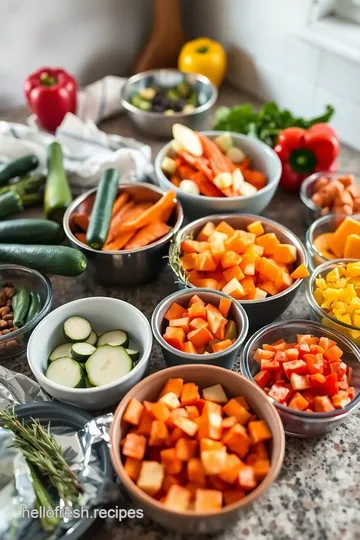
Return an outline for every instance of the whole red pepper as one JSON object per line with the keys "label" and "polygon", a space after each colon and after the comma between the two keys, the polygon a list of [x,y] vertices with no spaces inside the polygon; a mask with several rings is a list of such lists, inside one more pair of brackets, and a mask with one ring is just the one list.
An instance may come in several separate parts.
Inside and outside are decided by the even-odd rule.
{"label": "whole red pepper", "polygon": [[278,155],[282,163],[282,173],[280,184],[283,188],[290,191],[294,191],[299,189],[302,182],[307,176],[315,172],[324,171],[336,171],[336,159],[339,153],[339,144],[337,136],[334,130],[327,124],[320,123],[314,125],[307,130],[296,127],[291,127],[284,130],[279,134],[277,143],[274,149]]}
{"label": "whole red pepper", "polygon": [[76,113],[77,91],[77,83],[75,78],[62,69],[45,67],[31,74],[26,80],[24,86],[24,90],[27,102],[30,109],[37,117],[40,126],[46,130],[53,132],[61,123],[66,113],[71,112]]}

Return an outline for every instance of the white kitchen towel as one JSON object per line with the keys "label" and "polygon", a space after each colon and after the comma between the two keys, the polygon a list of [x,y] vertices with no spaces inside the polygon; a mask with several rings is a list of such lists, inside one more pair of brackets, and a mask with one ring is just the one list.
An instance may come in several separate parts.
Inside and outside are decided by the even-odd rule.
{"label": "white kitchen towel", "polygon": [[115,76],[107,76],[102,79],[95,82],[80,90],[77,96],[77,116],[85,121],[91,120],[97,124],[102,120],[122,111],[121,98],[121,90],[127,79]]}

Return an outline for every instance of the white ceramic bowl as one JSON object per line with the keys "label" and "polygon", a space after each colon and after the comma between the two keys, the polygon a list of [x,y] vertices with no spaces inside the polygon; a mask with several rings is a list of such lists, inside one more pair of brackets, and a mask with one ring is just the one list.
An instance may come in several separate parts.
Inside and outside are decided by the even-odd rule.
{"label": "white ceramic bowl", "polygon": [[[142,379],[146,371],[152,347],[153,340],[150,325],[145,316],[135,307],[128,303],[121,300],[107,297],[95,297],[76,300],[59,307],[46,316],[36,328],[32,334],[28,343],[27,354],[29,365],[35,377],[42,388],[53,397],[59,400],[87,410],[99,410],[115,404],[135,385]],[[137,347],[140,351],[140,358],[135,368],[128,374],[117,381],[100,387],[90,388],[78,388],[74,389],[61,386],[47,379],[44,373],[48,363],[48,357],[56,346],[66,341],[63,334],[63,324],[66,319],[74,315],[83,316],[91,322],[95,331],[99,334],[109,330],[121,329],[128,333],[132,347]]]}

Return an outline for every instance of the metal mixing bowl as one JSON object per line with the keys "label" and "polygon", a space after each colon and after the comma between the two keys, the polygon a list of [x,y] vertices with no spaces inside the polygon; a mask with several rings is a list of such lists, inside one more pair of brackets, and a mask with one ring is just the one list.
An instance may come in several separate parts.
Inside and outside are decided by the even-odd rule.
{"label": "metal mixing bowl", "polygon": [[[218,96],[218,92],[215,86],[205,77],[199,74],[188,73],[184,73],[174,69],[158,69],[144,72],[130,77],[122,88],[121,97],[121,102],[128,115],[137,128],[148,135],[163,138],[167,138],[171,137],[172,127],[174,123],[181,123],[193,129],[200,130],[204,128],[210,110],[216,102]],[[138,108],[131,104],[130,100],[131,96],[142,88],[157,86],[163,88],[171,88],[182,82],[186,82],[196,91],[200,105],[192,112],[185,113],[181,112],[168,116],[163,113],[145,111]]]}
{"label": "metal mixing bowl", "polygon": [[[99,251],[93,249],[79,241],[72,232],[70,227],[71,217],[74,213],[83,212],[90,214],[94,203],[97,188],[94,188],[74,200],[65,213],[63,223],[65,233],[72,246],[83,252],[88,260],[88,269],[94,275],[95,279],[105,284],[133,286],[150,282],[157,278],[166,263],[164,257],[167,253],[172,235],[178,233],[183,221],[183,214],[181,204],[177,202],[168,224],[172,226],[171,231],[164,237],[148,246],[139,249],[115,251],[105,250]],[[138,183],[136,184],[121,184],[119,188],[119,194],[124,191],[128,192],[136,202],[143,202],[147,201],[156,202],[165,193],[159,188],[147,183]]]}

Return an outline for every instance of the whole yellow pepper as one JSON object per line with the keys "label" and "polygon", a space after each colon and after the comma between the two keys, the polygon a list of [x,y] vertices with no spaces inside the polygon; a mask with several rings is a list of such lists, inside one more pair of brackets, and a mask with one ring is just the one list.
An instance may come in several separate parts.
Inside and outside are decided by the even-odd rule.
{"label": "whole yellow pepper", "polygon": [[209,78],[214,85],[219,86],[223,81],[226,73],[227,63],[226,54],[221,44],[208,38],[199,38],[186,43],[183,47],[180,53],[178,61],[178,67],[180,71],[201,74]]}

